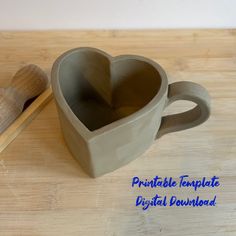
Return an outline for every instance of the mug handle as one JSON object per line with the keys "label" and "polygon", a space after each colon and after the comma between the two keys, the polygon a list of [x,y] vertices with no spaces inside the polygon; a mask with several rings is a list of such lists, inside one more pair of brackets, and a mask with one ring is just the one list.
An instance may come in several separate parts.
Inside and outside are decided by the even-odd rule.
{"label": "mug handle", "polygon": [[181,113],[166,116],[162,117],[160,128],[157,134],[156,139],[167,133],[178,131],[190,128],[198,125],[202,123],[207,120],[210,114],[210,97],[206,89],[200,85],[192,82],[186,81],[181,81],[170,84],[168,90],[168,94],[166,103],[166,107],[176,100],[187,100],[196,103],[196,106],[192,109],[188,111]]}

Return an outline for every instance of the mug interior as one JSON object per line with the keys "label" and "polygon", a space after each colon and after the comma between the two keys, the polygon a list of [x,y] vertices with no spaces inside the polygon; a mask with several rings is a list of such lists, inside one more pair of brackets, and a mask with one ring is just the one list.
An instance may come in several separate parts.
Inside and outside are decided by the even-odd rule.
{"label": "mug interior", "polygon": [[59,71],[59,84],[64,97],[73,112],[84,125],[91,131],[96,130],[115,121],[132,114],[143,107],[152,100],[159,90],[161,85],[161,77],[158,71],[152,65],[145,61],[134,58],[130,56],[110,59],[107,56],[95,51],[90,50],[80,51],[81,52],[72,53],[67,56],[61,61]]}

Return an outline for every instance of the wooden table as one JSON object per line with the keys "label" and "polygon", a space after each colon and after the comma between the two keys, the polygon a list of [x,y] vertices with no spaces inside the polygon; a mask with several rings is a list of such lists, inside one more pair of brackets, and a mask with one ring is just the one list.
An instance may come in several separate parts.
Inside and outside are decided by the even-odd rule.
{"label": "wooden table", "polygon": [[[96,179],[89,178],[73,158],[65,145],[60,128],[54,101],[51,101],[37,117],[0,155],[0,235],[94,235],[99,236],[106,235],[113,236],[166,235],[171,236],[208,235],[221,236],[236,235],[236,30],[177,30],[171,31],[164,30],[160,31],[114,31],[4,32],[0,33],[0,86],[6,86],[17,69],[28,63],[38,64],[49,73],[53,62],[62,52],[75,47],[90,46],[100,48],[113,55],[126,54],[136,54],[145,56],[157,61],[167,70],[170,82],[182,80],[194,81],[206,87],[212,96],[212,113],[210,119],[202,125],[192,129],[167,135],[155,142],[144,155],[121,169]],[[157,175],[163,177],[172,177],[176,180],[183,174],[189,175],[193,180],[204,177],[220,176],[220,186],[216,188],[205,188],[198,191],[176,188],[166,189],[132,188],[131,183],[134,176],[149,180]],[[142,195],[148,199],[156,194],[169,196],[174,195],[183,198],[199,196],[206,198],[218,197],[216,207],[154,207],[144,211],[135,205],[136,196]],[[178,102],[167,109],[170,113],[188,109],[190,103]]]}

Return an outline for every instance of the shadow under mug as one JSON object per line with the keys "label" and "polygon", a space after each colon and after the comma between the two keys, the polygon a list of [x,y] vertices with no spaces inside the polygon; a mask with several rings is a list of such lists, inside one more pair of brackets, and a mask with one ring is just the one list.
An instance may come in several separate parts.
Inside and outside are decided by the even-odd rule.
{"label": "shadow under mug", "polygon": [[[164,134],[193,127],[202,123],[210,116],[210,99],[207,90],[196,83],[184,81],[176,82],[168,85],[168,80],[165,72],[159,64],[147,58],[133,55],[125,55],[113,57],[102,51],[94,48],[76,48],[64,53],[55,61],[52,71],[52,87],[59,115],[62,130],[67,146],[86,172],[93,177],[97,177],[114,170],[128,163],[146,151],[156,138],[160,137]],[[165,107],[177,100],[188,100],[197,104],[194,108],[186,112],[161,117]]]}

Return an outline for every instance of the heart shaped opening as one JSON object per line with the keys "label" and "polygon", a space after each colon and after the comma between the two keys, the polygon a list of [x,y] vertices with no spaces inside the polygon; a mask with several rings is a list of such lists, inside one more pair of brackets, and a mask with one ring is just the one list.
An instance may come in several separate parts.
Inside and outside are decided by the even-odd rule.
{"label": "heart shaped opening", "polygon": [[84,125],[91,131],[97,130],[102,127],[132,114],[144,107],[159,91],[161,84],[161,77],[157,70],[150,64],[144,60],[138,59],[133,56],[122,56],[113,58],[109,58],[108,56],[93,50],[86,50],[71,54],[64,58],[60,65],[59,76],[59,81],[62,93],[65,99],[73,112]]}

